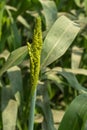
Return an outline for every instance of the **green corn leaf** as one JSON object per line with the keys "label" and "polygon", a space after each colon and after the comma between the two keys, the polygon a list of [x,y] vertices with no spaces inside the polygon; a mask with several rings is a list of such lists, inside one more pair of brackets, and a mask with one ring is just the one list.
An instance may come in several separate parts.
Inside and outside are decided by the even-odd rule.
{"label": "green corn leaf", "polygon": [[72,49],[71,62],[71,68],[74,69],[79,68],[79,67],[81,60],[83,52],[83,49],[76,46],[75,45]]}
{"label": "green corn leaf", "polygon": [[30,29],[30,26],[24,18],[23,18],[20,14],[17,18],[18,21],[22,24],[28,29]]}
{"label": "green corn leaf", "polygon": [[70,20],[66,17],[64,16],[60,16],[62,17],[58,18],[48,33],[44,41],[43,47],[42,49],[41,62],[41,66],[42,68],[47,66],[62,56],[66,51],[72,43],[80,29],[74,22]]}
{"label": "green corn leaf", "polygon": [[6,71],[13,66],[17,65],[21,63],[28,53],[28,51],[27,46],[23,46],[25,47],[21,47],[12,52],[8,58],[7,61],[1,69],[0,72],[0,76]]}
{"label": "green corn leaf", "polygon": [[44,119],[42,125],[42,129],[45,130],[56,130],[54,126],[54,123],[52,113],[50,106],[49,99],[49,95],[48,94],[46,85],[41,86],[42,88],[43,101],[42,103],[39,99],[37,103],[37,104],[41,109],[43,113],[44,117]]}
{"label": "green corn leaf", "polygon": [[77,6],[82,7],[83,7],[84,3],[84,1],[81,2],[80,0],[74,0]]}
{"label": "green corn leaf", "polygon": [[17,101],[13,100],[12,97],[12,92],[10,86],[5,86],[2,88],[1,97],[1,102],[2,116],[3,130],[15,130],[17,116],[18,106]]}
{"label": "green corn leaf", "polygon": [[39,0],[43,8],[43,12],[46,22],[46,27],[48,31],[49,29],[57,18],[57,9],[55,3],[55,2],[47,0],[48,1]]}
{"label": "green corn leaf", "polygon": [[21,71],[19,67],[15,66],[13,67],[11,67],[11,68],[7,70],[8,77],[9,79],[12,92],[12,93],[16,100],[18,104],[19,105],[20,105],[22,100],[23,100],[23,92],[22,79]]}
{"label": "green corn leaf", "polygon": [[65,79],[66,77],[66,79],[71,86],[72,87],[77,90],[81,92],[85,92],[84,93],[86,92],[87,94],[87,89],[82,86],[78,81],[74,74],[65,72],[64,71],[59,73],[62,75]]}
{"label": "green corn leaf", "polygon": [[3,112],[2,111],[2,116],[3,120],[2,118],[3,122],[3,130],[15,130],[16,124],[17,115],[17,111],[18,107],[17,106],[17,102],[13,100],[10,100],[7,105]]}
{"label": "green corn leaf", "polygon": [[11,26],[11,31],[12,35],[13,45],[15,49],[21,46],[21,35],[20,35],[16,24],[13,20]]}
{"label": "green corn leaf", "polygon": [[[59,67],[57,67],[53,69],[48,71],[48,72],[45,73],[46,77],[50,77],[50,75],[55,74],[53,75],[58,74],[59,74],[63,76],[68,82],[71,86],[72,87],[77,90],[81,92],[82,92],[86,93],[87,91],[87,89],[82,86],[78,81],[76,77],[73,73],[73,71],[69,72],[71,71],[68,71],[68,69],[63,69]],[[44,77],[43,76],[43,78],[44,78]]]}
{"label": "green corn leaf", "polygon": [[[10,83],[10,84],[11,85],[2,87],[1,96],[1,100],[2,102],[1,101],[2,114],[3,130],[15,130],[17,117],[18,106],[20,106],[20,102],[22,98],[20,97],[24,96],[22,94],[22,78],[20,69],[16,66],[14,67],[13,67],[9,69],[8,70],[7,72]],[[16,100],[13,100],[13,96],[15,99]]]}
{"label": "green corn leaf", "polygon": [[85,129],[87,126],[86,127],[87,123],[87,94],[82,94],[78,96],[77,96],[74,100],[70,105],[65,114],[61,122],[60,126],[58,130],[87,130]]}

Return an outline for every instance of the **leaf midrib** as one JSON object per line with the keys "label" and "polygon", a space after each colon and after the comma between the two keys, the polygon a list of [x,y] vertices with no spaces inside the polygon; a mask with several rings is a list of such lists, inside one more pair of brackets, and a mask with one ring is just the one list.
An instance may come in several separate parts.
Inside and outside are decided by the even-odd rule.
{"label": "leaf midrib", "polygon": [[56,46],[61,40],[61,39],[67,31],[68,29],[68,27],[69,29],[72,24],[72,21],[67,27],[60,37],[58,41],[56,42],[54,46],[50,51],[47,56],[44,60],[44,61],[41,66],[43,67],[44,65],[47,61],[50,56],[50,55],[54,50]]}

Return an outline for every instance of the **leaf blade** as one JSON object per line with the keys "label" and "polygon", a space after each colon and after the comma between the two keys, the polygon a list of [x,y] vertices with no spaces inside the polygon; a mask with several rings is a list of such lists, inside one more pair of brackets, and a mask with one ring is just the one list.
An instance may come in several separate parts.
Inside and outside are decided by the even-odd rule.
{"label": "leaf blade", "polygon": [[[64,16],[61,16],[60,18],[56,20],[56,21],[48,33],[47,37],[45,38],[42,51],[41,60],[41,67],[45,67],[53,62],[64,54],[71,44],[75,38],[80,29],[80,28],[75,25],[76,24]],[[70,29],[71,27],[72,29],[72,30]]]}
{"label": "leaf blade", "polygon": [[12,52],[8,58],[7,61],[1,69],[0,72],[0,76],[11,67],[17,65],[21,63],[19,62],[23,62],[22,61],[26,56],[28,53],[27,46],[23,46],[25,47],[21,47]]}
{"label": "leaf blade", "polygon": [[16,123],[17,115],[18,108],[17,103],[16,101],[10,99],[7,106],[6,107],[3,111],[2,113],[3,123],[3,130],[15,130]]}
{"label": "leaf blade", "polygon": [[52,1],[47,1],[39,0],[43,8],[43,12],[46,22],[46,27],[48,31],[49,29],[57,18],[57,9],[55,3]]}
{"label": "leaf blade", "polygon": [[87,98],[87,94],[82,94],[78,96],[77,96],[73,102],[71,103],[64,116],[60,125],[59,129],[57,130],[65,130],[63,129],[68,130],[81,130],[81,127],[82,129],[85,121],[86,123],[87,115],[87,101],[86,103]]}

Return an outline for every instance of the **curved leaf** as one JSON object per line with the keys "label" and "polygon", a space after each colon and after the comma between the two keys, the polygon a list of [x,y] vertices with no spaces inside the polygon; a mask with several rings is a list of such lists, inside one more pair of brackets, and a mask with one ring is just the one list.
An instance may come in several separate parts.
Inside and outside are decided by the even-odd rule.
{"label": "curved leaf", "polygon": [[83,75],[87,76],[87,69],[79,68],[74,69],[68,68],[56,67],[55,66],[52,70],[52,72],[56,74],[60,72],[65,72],[75,74]]}
{"label": "curved leaf", "polygon": [[[72,87],[77,90],[83,93],[87,93],[87,89],[82,86],[78,81],[75,75],[74,74],[64,70],[65,69],[60,69],[58,66],[59,70],[56,69],[58,68],[55,68],[51,70],[50,70],[44,74],[46,75],[42,77],[44,78],[42,79],[50,77],[52,75],[59,74],[63,76],[68,82],[71,86]],[[54,79],[53,78],[53,80],[54,80]]]}
{"label": "curved leaf", "polygon": [[17,18],[18,21],[23,24],[26,28],[30,29],[30,27],[26,20],[25,20],[20,14]]}
{"label": "curved leaf", "polygon": [[68,82],[71,86],[72,87],[82,93],[87,93],[87,89],[82,86],[78,81],[76,77],[73,73],[72,71],[68,71],[68,69],[64,69],[59,67],[55,67],[55,68],[45,73],[45,74],[47,77],[52,74],[55,74],[53,75],[58,74],[59,74],[63,76]]}
{"label": "curved leaf", "polygon": [[75,38],[80,29],[77,25],[66,17],[64,16],[62,16],[57,20],[56,21],[48,33],[47,37],[45,39],[43,46],[41,58],[41,67],[45,67],[53,62],[64,54],[71,44]]}
{"label": "curved leaf", "polygon": [[82,86],[78,81],[74,74],[65,72],[64,71],[59,73],[60,74],[65,78],[66,78],[66,79],[71,86],[75,89],[81,92],[86,93],[87,93],[87,89]]}
{"label": "curved leaf", "polygon": [[20,64],[25,57],[28,53],[27,46],[23,46],[25,47],[21,47],[12,52],[8,58],[7,61],[1,69],[0,72],[0,76],[11,67],[16,65]]}
{"label": "curved leaf", "polygon": [[81,2],[80,0],[74,0],[77,6],[82,7],[83,7],[84,3],[84,1]]}
{"label": "curved leaf", "polygon": [[71,104],[67,110],[63,118],[59,128],[58,130],[84,130],[83,127],[84,129],[84,125],[86,128],[86,125],[83,124],[87,123],[87,94],[83,94],[78,96],[77,96],[73,102]]}
{"label": "curved leaf", "polygon": [[49,29],[57,18],[57,9],[55,3],[55,2],[48,0],[47,1],[39,0],[42,5],[43,9],[43,13],[46,20],[46,25],[47,31]]}

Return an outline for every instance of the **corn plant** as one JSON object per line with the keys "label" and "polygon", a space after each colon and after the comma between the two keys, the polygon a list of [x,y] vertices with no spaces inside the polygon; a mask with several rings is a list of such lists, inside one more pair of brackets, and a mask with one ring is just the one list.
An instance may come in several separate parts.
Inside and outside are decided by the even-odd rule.
{"label": "corn plant", "polygon": [[[87,75],[87,69],[78,68],[83,54],[83,50],[76,46],[72,46],[72,52],[70,51],[72,55],[72,59],[71,68],[66,68],[64,63],[64,67],[60,66],[50,67],[50,65],[53,65],[60,60],[67,50],[69,50],[72,43],[79,43],[80,39],[80,32],[86,39],[86,35],[83,32],[84,28],[81,24],[86,22],[86,18],[82,16],[78,15],[78,21],[74,15],[64,14],[67,16],[64,16],[62,11],[57,18],[57,9],[62,8],[63,0],[59,1],[48,1],[50,0],[45,1],[41,0],[37,1],[34,0],[30,1],[27,0],[17,4],[16,7],[14,7],[7,5],[5,0],[2,0],[0,6],[0,52],[2,52],[0,55],[0,101],[1,99],[0,106],[0,129],[7,130],[35,130],[39,129],[48,130],[87,130],[87,105],[86,101],[87,95],[87,89],[81,85],[77,79],[76,74],[81,75]],[[53,86],[57,85],[59,90],[64,94],[64,85],[68,85],[69,89],[71,86],[75,91],[75,99],[71,103],[66,110],[62,120],[61,121],[59,127],[55,128],[54,123],[50,100],[57,92],[52,90],[50,81],[54,83]],[[26,12],[26,17],[28,13],[29,20],[32,20],[32,17],[35,18],[35,23],[34,30],[32,38],[32,42],[25,41],[25,45],[21,47],[22,43],[21,42],[21,37],[19,34],[17,26],[15,21],[18,20],[22,25],[23,32],[24,30],[23,26],[27,28],[29,33],[25,35],[29,35],[32,30],[30,26],[26,20],[22,16],[23,12]],[[86,1],[82,2],[75,0],[74,1],[77,7],[83,9],[82,14],[85,10],[85,15],[86,15],[87,9]],[[41,113],[41,126],[35,122],[35,117],[37,113]],[[2,50],[5,48],[6,39],[8,44],[10,52]],[[45,26],[46,30],[44,32],[42,28],[43,23],[45,18],[46,25]],[[67,1],[70,6],[74,7],[73,1]],[[35,13],[28,11],[30,6],[30,9],[35,11]],[[6,23],[6,31],[4,28],[4,23]],[[78,39],[75,38],[79,32]],[[39,13],[41,17],[36,17]],[[67,57],[63,62],[67,61],[68,59]],[[11,15],[13,10],[14,17]],[[44,19],[42,16],[42,11],[44,15]],[[63,10],[67,8],[65,5]],[[55,6],[59,3],[58,7]],[[65,80],[63,85],[63,79]],[[38,9],[40,11],[38,14]],[[24,68],[28,70],[23,70]],[[8,30],[9,27],[10,33]],[[50,92],[51,98],[49,95]],[[40,10],[43,9],[43,11]]]}
{"label": "corn plant", "polygon": [[[16,65],[17,66],[24,58],[28,53],[29,51],[30,63],[30,77],[31,81],[30,86],[31,86],[30,97],[28,97],[27,101],[30,105],[30,107],[28,104],[26,110],[29,115],[29,124],[28,129],[29,129],[33,130],[34,124],[34,114],[36,98],[36,94],[37,90],[40,67],[41,64],[41,76],[42,75],[43,75],[43,69],[44,69],[50,64],[63,55],[69,47],[76,36],[79,30],[79,27],[74,23],[64,16],[60,16],[62,17],[58,18],[48,33],[44,41],[43,46],[42,43],[41,25],[40,18],[37,18],[37,22],[36,23],[33,37],[33,41],[30,45],[30,43],[27,43],[27,46],[22,47],[12,52],[8,58],[6,63],[4,65],[0,71],[0,77],[6,70],[8,74],[11,81],[11,71],[14,73],[11,68]],[[18,108],[18,106],[20,111],[20,106],[21,104],[19,96],[22,98],[20,94],[22,93],[19,88],[11,88],[9,87],[3,88],[3,84],[2,87],[2,117],[3,129],[15,129],[16,122],[17,118],[17,114]],[[52,125],[51,123],[52,119],[53,120],[51,116],[49,120],[48,119],[45,112],[46,108],[44,108],[45,120],[47,123],[47,129],[55,129],[52,122]],[[11,91],[13,91],[13,95],[15,98],[15,100],[11,99],[12,95],[8,95],[9,91]],[[46,72],[44,70],[45,75],[40,78],[44,80],[44,76],[47,75],[52,71],[50,70]],[[83,88],[78,85],[78,82],[76,88],[80,90],[80,87],[81,89],[81,90],[85,91]],[[7,93],[8,101],[4,102],[7,100],[4,95],[5,91],[8,91]],[[59,73],[67,78],[67,73],[64,72]],[[14,114],[13,115],[9,115],[9,112],[10,114],[12,110]],[[6,116],[7,112],[9,116]],[[60,128],[58,129],[62,129],[60,124]],[[18,71],[16,67],[15,69],[17,71]],[[9,106],[14,106],[13,108]],[[22,122],[18,120],[17,122]],[[42,47],[42,51],[41,53],[41,49]],[[29,100],[31,103],[28,102]],[[69,29],[72,28],[72,30]],[[44,87],[43,84],[42,87]],[[9,103],[7,104],[6,102],[7,102]],[[14,90],[9,90],[12,89]],[[24,129],[26,128],[25,126]],[[41,59],[40,57],[41,55]]]}

